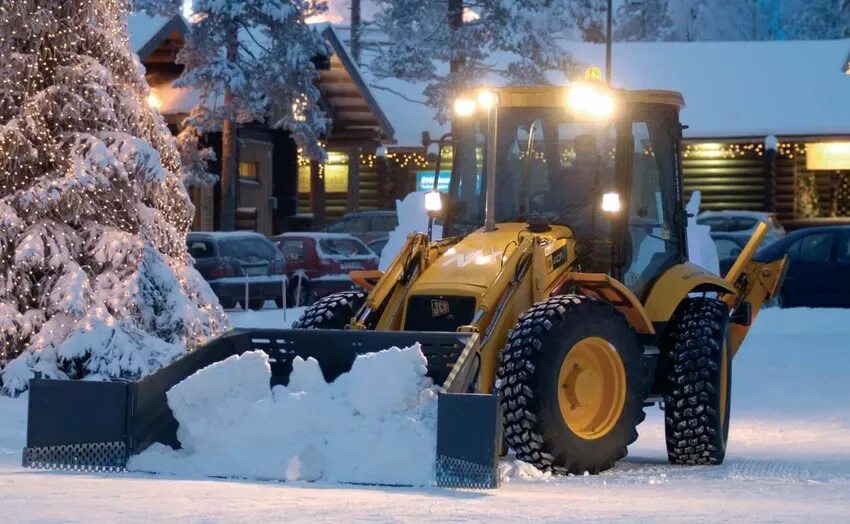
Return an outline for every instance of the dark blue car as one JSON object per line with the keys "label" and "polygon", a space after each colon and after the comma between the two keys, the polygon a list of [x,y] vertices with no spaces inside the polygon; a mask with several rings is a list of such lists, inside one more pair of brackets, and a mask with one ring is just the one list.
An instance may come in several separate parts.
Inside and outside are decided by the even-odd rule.
{"label": "dark blue car", "polygon": [[[789,269],[776,303],[782,307],[850,307],[850,226],[825,226],[798,230],[756,252],[754,259],[760,262],[772,262],[787,254],[789,260]],[[735,261],[733,257],[721,259],[721,272],[725,275]]]}

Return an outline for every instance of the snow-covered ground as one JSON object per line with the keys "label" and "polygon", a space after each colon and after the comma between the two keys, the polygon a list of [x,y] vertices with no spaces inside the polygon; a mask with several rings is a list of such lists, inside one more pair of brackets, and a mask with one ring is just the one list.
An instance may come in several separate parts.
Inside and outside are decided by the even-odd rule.
{"label": "snow-covered ground", "polygon": [[[610,521],[807,521],[846,521],[850,508],[850,352],[850,310],[769,310],[762,313],[734,364],[732,429],[726,464],[719,467],[675,468],[666,464],[661,414],[654,407],[640,428],[641,436],[628,457],[613,470],[598,476],[540,479],[525,479],[518,473],[498,491],[460,492],[429,488],[393,488],[295,482],[288,483],[169,477],[139,474],[89,475],[27,471],[20,468],[20,449],[24,444],[25,400],[0,398],[0,496],[3,520],[18,522],[39,521],[148,520],[165,522],[289,520],[318,522],[395,521]],[[258,325],[265,320],[282,323],[282,311],[271,309],[256,313],[230,312],[236,326]]]}
{"label": "snow-covered ground", "polygon": [[264,309],[260,311],[244,311],[238,308],[226,311],[234,328],[270,328],[283,329],[291,327],[292,323],[299,319],[305,308],[292,308],[284,310],[274,307],[273,301],[267,301]]}

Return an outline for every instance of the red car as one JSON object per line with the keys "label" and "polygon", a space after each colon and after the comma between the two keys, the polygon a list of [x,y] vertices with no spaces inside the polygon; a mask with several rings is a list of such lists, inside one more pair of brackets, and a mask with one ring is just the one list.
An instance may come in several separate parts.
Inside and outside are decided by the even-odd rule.
{"label": "red car", "polygon": [[301,291],[300,296],[293,291],[293,300],[299,305],[307,304],[318,298],[340,291],[352,289],[354,285],[348,275],[350,271],[363,270],[373,270],[378,268],[379,258],[360,240],[348,234],[328,233],[299,232],[289,233],[270,238],[276,244],[283,255],[286,263],[286,272],[290,279],[290,289],[297,289],[299,278],[301,278]]}

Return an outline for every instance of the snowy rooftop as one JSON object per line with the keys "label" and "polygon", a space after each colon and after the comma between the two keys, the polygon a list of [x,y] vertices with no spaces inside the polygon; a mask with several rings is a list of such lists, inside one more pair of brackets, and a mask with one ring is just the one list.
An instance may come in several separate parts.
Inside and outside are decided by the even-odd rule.
{"label": "snowy rooftop", "polygon": [[[682,122],[690,126],[684,135],[691,138],[759,137],[772,134],[782,136],[850,135],[850,77],[845,73],[850,47],[850,40],[821,41],[615,43],[613,51],[613,82],[615,86],[631,89],[669,89],[683,92],[687,105],[682,114]],[[403,99],[397,92],[412,100],[424,100],[422,86],[396,80],[376,80],[369,77],[369,82],[391,90],[371,87],[396,130],[396,138],[400,146],[416,146],[420,144],[421,131],[428,130],[434,137],[448,129],[434,122],[434,109]],[[583,64],[604,67],[604,45],[570,42],[564,45]],[[566,79],[552,78],[557,83]]]}

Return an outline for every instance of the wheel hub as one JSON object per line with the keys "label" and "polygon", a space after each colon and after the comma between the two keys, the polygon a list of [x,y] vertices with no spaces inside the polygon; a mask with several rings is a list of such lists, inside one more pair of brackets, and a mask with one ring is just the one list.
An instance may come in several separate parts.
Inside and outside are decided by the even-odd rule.
{"label": "wheel hub", "polygon": [[565,422],[571,431],[582,438],[590,440],[599,438],[609,433],[619,419],[624,407],[626,395],[625,367],[617,351],[608,341],[598,337],[588,337],[575,344],[569,351],[561,366],[558,383],[559,389],[559,407]]}

